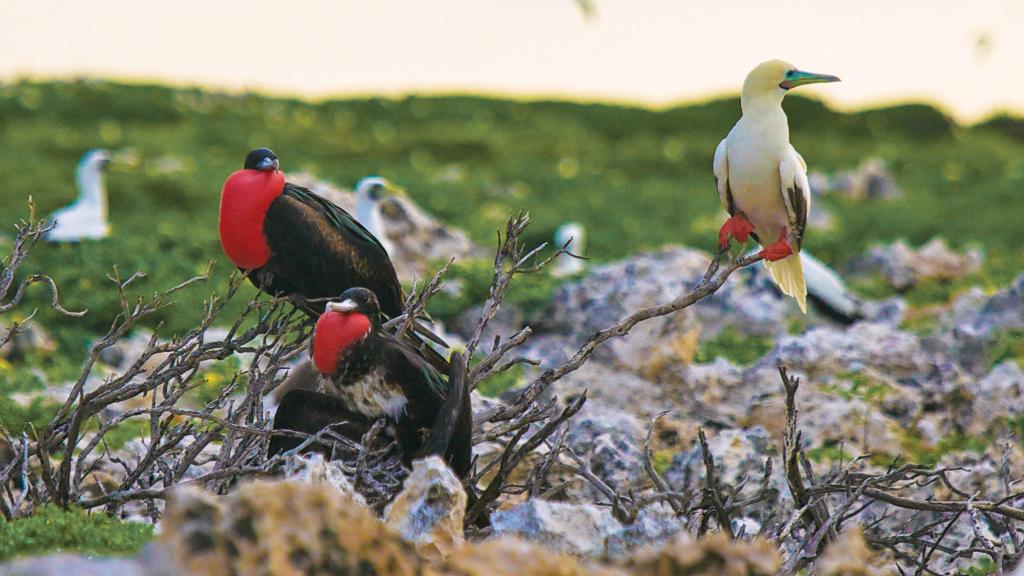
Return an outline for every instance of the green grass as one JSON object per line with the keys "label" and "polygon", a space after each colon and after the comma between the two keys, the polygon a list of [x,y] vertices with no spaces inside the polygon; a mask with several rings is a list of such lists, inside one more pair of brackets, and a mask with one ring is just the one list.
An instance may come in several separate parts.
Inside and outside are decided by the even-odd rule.
{"label": "green grass", "polygon": [[836,375],[837,379],[849,381],[849,386],[842,386],[836,383],[823,384],[818,387],[820,391],[837,396],[847,401],[857,399],[873,404],[881,401],[893,390],[888,383],[880,381],[860,372],[843,372]]}
{"label": "green grass", "polygon": [[994,342],[990,345],[987,353],[988,359],[989,369],[1004,361],[1012,360],[1018,363],[1024,369],[1024,329],[1017,328],[1001,331],[996,334]]}
{"label": "green grass", "polygon": [[142,545],[153,538],[153,527],[146,524],[120,521],[101,513],[89,514],[77,508],[72,508],[66,511],[54,505],[47,505],[39,509],[31,516],[11,521],[0,520],[0,561],[20,556],[39,555],[54,552],[65,552],[91,555],[122,556],[136,553]]}
{"label": "green grass", "polygon": [[[428,312],[434,317],[445,322],[451,322],[464,311],[474,306],[479,306],[486,300],[494,272],[494,266],[492,261],[478,259],[455,263],[450,269],[445,278],[447,283],[461,287],[456,295],[441,291],[428,302]],[[531,316],[543,310],[550,301],[555,290],[566,279],[558,279],[543,271],[533,274],[520,274],[514,278],[505,301],[519,306],[526,316]]]}
{"label": "green grass", "polygon": [[717,335],[699,345],[694,358],[694,362],[701,363],[710,363],[720,357],[742,365],[749,364],[759,359],[772,350],[774,343],[773,339],[768,336],[749,335],[743,334],[732,325],[724,327]]}
{"label": "green grass", "polygon": [[[507,215],[527,208],[534,218],[526,242],[547,241],[558,224],[570,219],[583,223],[589,231],[587,254],[599,263],[671,242],[712,249],[721,214],[710,168],[714,147],[740,115],[737,101],[731,98],[661,110],[599,104],[505,100],[467,96],[311,101],[253,95],[230,95],[193,89],[83,81],[37,83],[26,81],[0,86],[0,180],[6,226],[21,216],[26,196],[32,193],[43,215],[75,197],[73,174],[78,157],[90,147],[105,146],[134,161],[112,164],[107,180],[114,236],[108,240],[70,245],[40,245],[20,274],[45,271],[56,277],[68,307],[91,309],[81,320],[59,319],[45,308],[48,296],[42,286],[33,289],[23,311],[41,307],[41,322],[53,332],[63,357],[81,359],[91,338],[105,330],[119,303],[106,276],[116,264],[124,275],[141,268],[148,273],[134,293],[146,294],[204,270],[209,259],[216,259],[212,281],[175,295],[179,305],[159,312],[148,324],[163,322],[166,336],[192,327],[209,292],[223,287],[231,268],[221,255],[215,230],[220,186],[253,145],[270,145],[280,154],[285,172],[307,171],[345,186],[370,173],[381,173],[407,188],[414,200],[446,222],[465,228],[474,240],[489,247]],[[1024,211],[1024,197],[1018,193],[1024,181],[1024,121],[1004,117],[973,127],[956,126],[939,111],[919,104],[843,114],[819,102],[790,96],[786,102],[794,143],[815,170],[830,172],[854,167],[869,155],[884,158],[906,194],[890,201],[861,202],[829,197],[819,202],[837,215],[837,230],[808,237],[807,247],[828,262],[838,264],[861,253],[869,244],[904,238],[917,245],[940,233],[955,247],[982,245],[988,257],[983,271],[965,282],[1000,287],[1024,268],[1018,229],[1005,225],[1005,215]],[[433,305],[446,317],[478,295],[483,263],[464,263],[471,285],[464,300]],[[553,283],[540,276],[520,279],[526,303],[543,300]],[[915,287],[925,300],[940,300],[961,288]],[[244,294],[226,310],[225,319],[240,310]],[[181,170],[166,172],[171,157]]]}
{"label": "green grass", "polygon": [[524,382],[524,374],[522,366],[514,366],[504,371],[494,375],[486,379],[479,384],[477,389],[481,395],[491,397],[497,397],[506,391],[514,388]]}

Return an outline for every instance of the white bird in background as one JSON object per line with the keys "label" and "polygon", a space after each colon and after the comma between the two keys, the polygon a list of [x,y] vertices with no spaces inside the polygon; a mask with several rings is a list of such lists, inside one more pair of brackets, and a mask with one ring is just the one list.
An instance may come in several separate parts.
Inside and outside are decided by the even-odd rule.
{"label": "white bird in background", "polygon": [[[581,255],[585,248],[585,230],[582,224],[575,222],[568,222],[559,226],[554,233],[554,247],[560,249],[568,243],[567,250],[576,255]],[[571,276],[582,272],[585,267],[584,260],[562,253],[557,259],[551,273],[557,277]]]}
{"label": "white bird in background", "polygon": [[89,150],[80,160],[76,172],[77,185],[79,192],[77,199],[70,205],[60,209],[48,216],[48,220],[54,223],[54,227],[45,235],[45,239],[52,242],[78,241],[88,239],[100,239],[108,236],[110,230],[107,218],[107,199],[102,177],[103,169],[110,159],[109,151],[101,149]]}
{"label": "white bird in background", "polygon": [[853,322],[861,317],[861,303],[847,288],[839,275],[825,264],[811,255],[808,251],[804,250],[799,254],[802,261],[802,265],[809,298],[813,299],[818,309],[834,319],[847,323]]}
{"label": "white bird in background", "polygon": [[379,240],[389,256],[394,256],[394,248],[384,230],[380,207],[380,201],[387,192],[395,193],[400,191],[384,178],[377,176],[368,176],[358,182],[355,189],[356,203],[356,219],[361,224]]}
{"label": "white bird in background", "polygon": [[720,199],[730,216],[720,231],[720,243],[724,248],[732,237],[742,243],[751,235],[765,248],[761,251],[765,265],[782,292],[796,299],[802,311],[806,312],[806,287],[799,255],[811,199],[804,160],[789,142],[788,120],[781,105],[787,90],[804,84],[839,81],[835,76],[804,72],[781,60],[772,60],[761,64],[747,75],[741,95],[742,117],[716,149],[713,167]]}

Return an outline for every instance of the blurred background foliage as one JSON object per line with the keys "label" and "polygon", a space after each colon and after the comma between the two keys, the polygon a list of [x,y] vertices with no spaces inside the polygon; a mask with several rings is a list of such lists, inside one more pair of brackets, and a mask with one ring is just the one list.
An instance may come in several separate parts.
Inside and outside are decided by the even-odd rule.
{"label": "blurred background foliage", "polygon": [[[125,276],[140,268],[148,277],[135,288],[143,295],[202,272],[215,259],[212,282],[177,294],[178,304],[158,314],[165,337],[192,327],[204,298],[224,285],[230,271],[216,240],[220,185],[253,146],[271,146],[280,155],[284,172],[304,171],[346,187],[368,174],[382,174],[406,188],[415,201],[442,220],[466,230],[475,241],[489,247],[508,214],[527,208],[534,219],[527,242],[547,241],[558,224],[574,219],[588,228],[587,255],[598,263],[673,242],[712,250],[722,217],[711,171],[713,150],[739,116],[738,99],[728,98],[664,109],[549,101],[522,101],[466,96],[310,101],[247,94],[237,95],[187,88],[91,81],[19,82],[0,86],[0,197],[5,227],[26,215],[26,196],[33,195],[41,216],[71,201],[76,195],[74,172],[77,160],[88,148],[105,147],[117,153],[106,178],[113,234],[108,240],[70,245],[40,244],[20,273],[47,272],[57,280],[68,308],[90,308],[84,319],[56,321],[45,305],[49,297],[42,288],[34,289],[22,312],[40,306],[40,321],[59,341],[55,364],[78,365],[90,340],[105,331],[120,307],[107,276],[115,265]],[[817,101],[791,95],[784,104],[792,127],[791,140],[814,170],[828,173],[856,167],[865,157],[882,157],[906,194],[892,200],[860,201],[830,196],[819,201],[837,217],[835,231],[811,235],[807,245],[823,260],[837,266],[861,253],[869,244],[904,238],[916,245],[940,234],[956,248],[977,244],[987,252],[983,271],[950,285],[919,285],[908,297],[913,304],[941,303],[966,286],[1003,287],[1024,268],[1019,221],[1024,209],[1024,120],[1002,115],[972,126],[959,126],[939,110],[918,103],[842,114]],[[453,274],[471,287],[461,300],[439,300],[434,311],[447,318],[474,301],[472,287],[490,279],[489,263],[460,263]],[[543,299],[555,285],[550,278],[522,278],[520,292],[527,305]],[[887,296],[886,288],[863,283],[856,288],[871,296]],[[239,297],[224,317],[226,323],[245,300]]]}

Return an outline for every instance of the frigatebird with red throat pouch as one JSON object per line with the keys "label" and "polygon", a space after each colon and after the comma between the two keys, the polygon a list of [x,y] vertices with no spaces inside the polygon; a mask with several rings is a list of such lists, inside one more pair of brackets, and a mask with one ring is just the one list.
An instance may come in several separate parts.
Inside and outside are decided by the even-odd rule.
{"label": "frigatebird with red throat pouch", "polygon": [[324,311],[326,301],[355,286],[366,287],[376,295],[382,312],[392,319],[402,313],[403,300],[401,286],[389,256],[379,241],[347,211],[309,190],[286,181],[284,173],[280,171],[278,157],[269,148],[258,148],[247,153],[243,168],[230,175],[223,185],[220,208],[219,227],[221,246],[228,257],[237,267],[249,271],[249,279],[260,289],[274,296],[287,296],[299,307],[315,318]]}

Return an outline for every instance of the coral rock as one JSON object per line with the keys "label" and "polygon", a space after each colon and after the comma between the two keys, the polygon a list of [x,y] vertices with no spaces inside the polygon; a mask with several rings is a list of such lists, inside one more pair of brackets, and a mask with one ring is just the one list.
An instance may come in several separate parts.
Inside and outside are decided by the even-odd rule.
{"label": "coral rock", "polygon": [[460,482],[456,475],[436,455],[413,463],[413,472],[405,479],[403,489],[385,511],[385,520],[388,525],[398,531],[404,539],[415,544],[420,555],[430,560],[437,560],[447,556],[450,552],[464,543],[463,532],[463,523],[467,499]]}
{"label": "coral rock", "polygon": [[423,573],[422,562],[411,545],[383,524],[365,508],[331,486],[286,480],[275,482],[255,482],[242,485],[221,500],[195,490],[177,490],[168,503],[166,518],[161,533],[161,539],[173,558],[185,573],[201,576],[236,574],[276,576],[296,576],[319,573],[340,574],[392,574],[398,576]]}
{"label": "coral rock", "polygon": [[570,555],[554,552],[540,545],[514,537],[503,537],[459,549],[445,562],[440,566],[441,573],[455,576],[612,576],[625,573],[601,566],[586,565]]}
{"label": "coral rock", "polygon": [[365,506],[366,502],[362,495],[357,492],[343,470],[340,461],[325,461],[323,455],[315,453],[295,455],[285,462],[284,469],[285,478],[313,484],[325,484],[333,487],[350,498],[357,503]]}
{"label": "coral rock", "polygon": [[827,546],[821,557],[815,564],[814,573],[823,576],[878,576],[896,574],[891,568],[880,568],[875,565],[880,563],[878,558],[868,547],[864,539],[862,531],[859,527],[853,527],[843,532],[838,539]]}
{"label": "coral rock", "polygon": [[871,247],[865,255],[851,265],[851,272],[860,274],[865,273],[880,273],[892,287],[901,290],[912,287],[922,280],[932,278],[942,280],[952,280],[974,272],[980,268],[983,258],[981,251],[973,250],[960,254],[952,251],[943,239],[935,238],[916,250],[902,240],[888,245]]}
{"label": "coral rock", "polygon": [[775,547],[767,541],[759,539],[752,541],[734,541],[721,533],[717,533],[695,542],[689,534],[684,534],[660,549],[647,549],[636,554],[629,562],[633,574],[639,576],[767,576],[774,575],[781,565],[781,559]]}
{"label": "coral rock", "polygon": [[605,551],[605,541],[608,536],[621,531],[621,525],[613,518],[608,510],[599,508],[591,504],[572,504],[535,499],[531,499],[509,510],[495,512],[492,517],[492,527],[496,535],[516,535],[538,543],[552,550],[580,555],[602,555]]}

